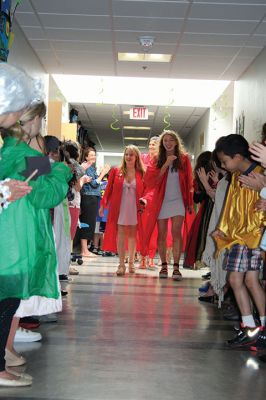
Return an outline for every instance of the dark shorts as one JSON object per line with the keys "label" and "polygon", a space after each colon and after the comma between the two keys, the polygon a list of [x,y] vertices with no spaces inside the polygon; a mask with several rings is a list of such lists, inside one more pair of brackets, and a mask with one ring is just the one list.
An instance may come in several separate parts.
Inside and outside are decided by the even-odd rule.
{"label": "dark shorts", "polygon": [[240,272],[244,273],[248,271],[260,271],[262,267],[263,263],[261,252],[261,248],[251,249],[242,245],[236,244],[231,247],[228,252],[225,258],[224,267],[223,265],[224,270],[232,272]]}

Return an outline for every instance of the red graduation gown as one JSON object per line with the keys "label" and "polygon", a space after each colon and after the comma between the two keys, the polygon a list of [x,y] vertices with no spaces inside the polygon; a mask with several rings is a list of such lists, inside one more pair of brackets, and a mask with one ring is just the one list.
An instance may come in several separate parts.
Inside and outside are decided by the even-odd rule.
{"label": "red graduation gown", "polygon": [[[103,197],[101,203],[105,208],[109,207],[108,217],[107,218],[105,234],[104,233],[103,249],[107,251],[117,252],[117,224],[119,216],[123,187],[124,177],[121,172],[119,168],[113,168],[109,174],[108,183]],[[139,199],[142,197],[144,188],[143,179],[140,173],[136,170],[136,199],[137,209],[139,209]],[[137,245],[143,243],[142,234],[143,236],[142,228],[142,224],[141,217],[140,213],[137,213],[137,218],[138,222],[137,229],[138,236]]]}
{"label": "red graduation gown", "polygon": [[[159,215],[165,194],[168,171],[168,168],[160,179],[158,178],[161,170],[154,165],[149,165],[144,178],[145,192],[144,197],[148,202],[146,210],[148,214],[147,223],[145,227],[144,248],[144,253],[147,254],[150,239]],[[189,215],[188,208],[193,208],[193,176],[190,161],[187,155],[183,153],[181,161],[182,167],[178,170],[179,174],[179,178],[180,188],[186,212],[183,227],[183,249],[186,243],[187,234],[194,218],[194,211]]]}

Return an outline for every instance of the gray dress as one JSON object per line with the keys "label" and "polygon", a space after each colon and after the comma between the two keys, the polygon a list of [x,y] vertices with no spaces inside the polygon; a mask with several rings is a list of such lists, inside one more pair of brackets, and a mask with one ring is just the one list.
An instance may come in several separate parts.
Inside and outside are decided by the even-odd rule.
{"label": "gray dress", "polygon": [[185,209],[180,188],[179,175],[178,171],[171,171],[171,167],[169,167],[168,173],[165,193],[164,198],[161,209],[159,214],[158,219],[165,219],[176,216],[185,216]]}

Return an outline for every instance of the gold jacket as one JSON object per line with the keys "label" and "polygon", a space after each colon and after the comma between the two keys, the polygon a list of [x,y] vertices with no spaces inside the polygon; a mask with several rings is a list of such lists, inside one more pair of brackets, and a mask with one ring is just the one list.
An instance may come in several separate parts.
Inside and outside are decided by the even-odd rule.
{"label": "gold jacket", "polygon": [[[240,173],[236,172],[232,174],[232,178],[217,228],[222,231],[225,237],[215,237],[218,252],[226,248],[229,248],[236,244],[244,245],[251,249],[258,248],[260,243],[263,232],[263,228],[266,223],[265,216],[265,212],[256,210],[255,207],[256,202],[260,199],[259,192],[242,187],[240,182],[238,180]],[[258,165],[253,171],[259,173],[263,173],[263,169]]]}

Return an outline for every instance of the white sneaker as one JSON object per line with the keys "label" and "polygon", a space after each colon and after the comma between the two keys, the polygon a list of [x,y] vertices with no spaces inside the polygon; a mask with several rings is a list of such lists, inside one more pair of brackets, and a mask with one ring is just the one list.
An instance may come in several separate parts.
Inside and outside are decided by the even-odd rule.
{"label": "white sneaker", "polygon": [[34,342],[39,341],[42,339],[42,335],[38,332],[34,332],[29,330],[24,329],[20,327],[21,328],[18,328],[15,335],[14,342]]}

